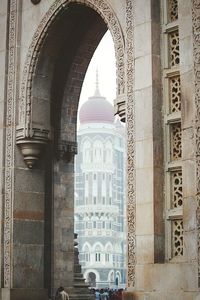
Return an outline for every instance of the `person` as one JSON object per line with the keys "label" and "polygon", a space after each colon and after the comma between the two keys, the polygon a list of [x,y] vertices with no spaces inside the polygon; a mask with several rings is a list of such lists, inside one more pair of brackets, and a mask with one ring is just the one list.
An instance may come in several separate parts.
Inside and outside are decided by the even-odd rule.
{"label": "person", "polygon": [[69,300],[69,296],[66,292],[63,287],[59,287],[56,292],[55,299],[56,300]]}
{"label": "person", "polygon": [[104,290],[101,296],[101,299],[104,300],[108,300],[109,299],[108,296],[108,292],[105,290]]}
{"label": "person", "polygon": [[100,300],[100,293],[98,289],[95,291],[95,300]]}

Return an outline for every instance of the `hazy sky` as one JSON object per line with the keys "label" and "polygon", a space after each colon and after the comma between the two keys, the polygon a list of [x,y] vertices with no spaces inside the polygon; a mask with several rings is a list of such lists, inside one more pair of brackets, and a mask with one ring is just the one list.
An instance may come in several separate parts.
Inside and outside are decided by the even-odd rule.
{"label": "hazy sky", "polygon": [[108,101],[113,102],[116,96],[116,70],[115,61],[114,46],[113,41],[111,35],[109,31],[107,31],[96,50],[90,63],[85,77],[80,98],[80,102],[79,109],[81,104],[86,101],[89,97],[94,95],[96,78],[96,70],[98,67],[99,81],[99,89],[102,96],[106,97]]}

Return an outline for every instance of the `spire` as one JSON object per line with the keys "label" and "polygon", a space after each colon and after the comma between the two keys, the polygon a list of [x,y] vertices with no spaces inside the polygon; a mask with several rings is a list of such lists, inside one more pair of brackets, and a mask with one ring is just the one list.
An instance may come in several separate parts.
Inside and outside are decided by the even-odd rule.
{"label": "spire", "polygon": [[96,70],[96,87],[94,96],[98,96],[96,97],[100,96],[99,85],[99,80],[98,67]]}

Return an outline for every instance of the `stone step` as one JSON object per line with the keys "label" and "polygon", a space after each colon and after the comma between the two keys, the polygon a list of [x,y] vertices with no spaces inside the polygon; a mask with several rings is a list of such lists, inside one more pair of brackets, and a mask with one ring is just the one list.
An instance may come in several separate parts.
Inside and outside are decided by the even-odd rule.
{"label": "stone step", "polygon": [[95,300],[95,297],[92,295],[70,295],[70,300]]}
{"label": "stone step", "polygon": [[74,283],[74,288],[80,288],[84,289],[82,288],[88,289],[89,286],[84,282],[80,283],[82,282],[79,282],[75,283],[77,282]]}
{"label": "stone step", "polygon": [[70,295],[70,300],[94,300],[95,298],[96,297],[92,294],[87,293],[87,294],[79,292],[79,294],[76,290],[76,294],[70,294],[69,297]]}
{"label": "stone step", "polygon": [[77,274],[78,273],[74,274],[74,279],[78,280],[79,278],[82,282],[82,280],[85,281],[85,279],[81,273]]}

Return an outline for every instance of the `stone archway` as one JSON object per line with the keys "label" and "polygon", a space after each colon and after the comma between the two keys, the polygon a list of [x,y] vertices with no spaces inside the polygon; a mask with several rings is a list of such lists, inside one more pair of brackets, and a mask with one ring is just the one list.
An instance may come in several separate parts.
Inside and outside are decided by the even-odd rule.
{"label": "stone archway", "polygon": [[[33,182],[37,176],[39,181],[45,183],[41,189],[44,194],[42,198],[44,209],[40,222],[45,230],[45,235],[40,242],[40,249],[38,253],[39,257],[44,246],[44,271],[42,266],[35,271],[38,275],[39,288],[43,288],[41,283],[44,279],[45,288],[51,289],[59,284],[73,286],[73,276],[67,279],[67,284],[60,278],[67,278],[66,273],[70,274],[73,269],[73,215],[72,211],[73,195],[73,156],[76,151],[76,117],[79,95],[82,83],[87,66],[95,49],[108,26],[113,36],[116,51],[118,87],[117,93],[121,100],[125,93],[124,58],[124,47],[123,36],[118,22],[111,8],[103,1],[76,1],[57,1],[49,10],[39,26],[28,51],[24,72],[19,107],[19,124],[17,128],[17,143],[23,154],[28,167],[35,170],[26,170],[22,164],[24,174],[30,172]],[[70,31],[64,32],[63,27],[68,28],[72,26],[74,19],[77,26],[75,30],[78,39],[68,47],[67,38],[62,45],[63,36],[67,34],[68,41],[73,41]],[[39,159],[39,152],[49,140],[54,141],[49,143],[46,153],[48,158],[46,163],[40,161],[34,165],[32,161],[35,154],[34,160]],[[68,259],[67,268],[61,267],[59,261],[64,247],[68,248]],[[86,53],[86,59],[82,66],[78,73],[75,67]],[[7,264],[6,285],[10,286],[9,279],[11,272],[11,265]],[[87,19],[84,26],[80,26],[79,17]],[[67,193],[68,202],[66,206],[61,205]],[[69,241],[62,241],[63,237],[68,232]],[[32,286],[36,288],[38,284],[33,277]],[[4,256],[8,255],[8,248],[4,248]],[[6,235],[8,242],[12,243],[10,235]],[[88,39],[95,32],[95,39],[91,40]],[[64,61],[60,59],[64,54],[68,57]],[[52,279],[52,273],[60,274]],[[12,255],[16,252],[14,244]],[[53,189],[48,188],[53,182]],[[53,137],[49,138],[50,130]],[[59,29],[59,36],[55,36]],[[21,285],[19,278],[17,285]],[[63,226],[65,218],[67,223]],[[84,39],[79,43],[83,35]],[[53,160],[53,164],[47,163]],[[16,270],[18,265],[14,264]],[[62,224],[57,220],[62,220]],[[28,288],[26,285],[21,287]],[[67,14],[68,18],[64,18]]]}
{"label": "stone archway", "polygon": [[96,274],[93,272],[89,272],[87,276],[87,281],[90,285],[92,287],[96,287]]}
{"label": "stone archway", "polygon": [[[125,89],[125,61],[124,40],[121,28],[119,22],[110,6],[104,1],[98,1],[100,0],[93,1],[89,0],[85,1],[81,0],[61,0],[55,2],[50,8],[40,23],[37,30],[34,35],[32,42],[29,48],[24,68],[22,85],[20,101],[19,106],[19,124],[18,131],[21,131],[23,126],[23,136],[28,136],[33,134],[31,126],[32,120],[31,114],[32,106],[32,99],[31,95],[32,83],[33,78],[38,61],[41,48],[45,40],[48,30],[56,19],[58,19],[62,12],[72,3],[83,4],[88,7],[90,7],[99,14],[104,21],[108,28],[111,32],[113,38],[116,56],[117,78],[117,96],[124,97]],[[124,119],[124,110],[122,113]]]}

